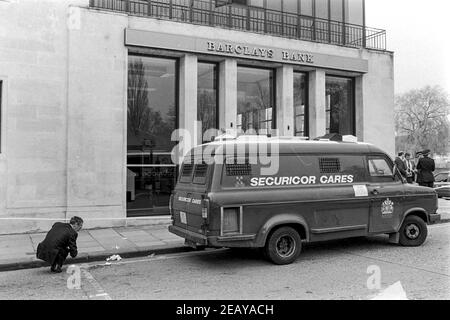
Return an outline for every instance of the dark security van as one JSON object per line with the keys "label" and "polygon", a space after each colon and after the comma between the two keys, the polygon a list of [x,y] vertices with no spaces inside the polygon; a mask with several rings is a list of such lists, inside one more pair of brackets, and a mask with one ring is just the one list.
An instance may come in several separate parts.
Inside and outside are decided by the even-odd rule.
{"label": "dark security van", "polygon": [[391,158],[373,145],[361,143],[326,141],[304,141],[294,138],[239,138],[223,141],[217,141],[196,147],[186,156],[180,170],[179,179],[170,199],[170,209],[173,221],[169,231],[186,239],[186,243],[195,247],[243,247],[262,248],[266,256],[275,264],[289,264],[299,256],[303,242],[311,242],[381,234],[388,234],[390,241],[405,246],[420,246],[427,238],[427,225],[441,218],[437,212],[437,195],[434,189],[407,184],[398,173]]}

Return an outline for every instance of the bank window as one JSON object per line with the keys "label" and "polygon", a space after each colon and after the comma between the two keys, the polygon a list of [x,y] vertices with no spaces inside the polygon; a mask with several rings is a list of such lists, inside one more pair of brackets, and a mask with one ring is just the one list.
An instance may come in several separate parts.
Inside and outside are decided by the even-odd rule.
{"label": "bank window", "polygon": [[275,113],[274,98],[274,71],[269,69],[262,69],[239,66],[237,73],[237,86],[238,90],[237,95],[237,129],[249,133],[249,130],[254,133],[263,134],[270,134],[275,124],[274,117]]}
{"label": "bank window", "polygon": [[139,216],[169,214],[168,208],[170,195],[175,185],[178,171],[176,165],[172,160],[172,151],[176,144],[171,138],[173,132],[177,127],[177,109],[178,105],[177,96],[177,60],[135,55],[130,55],[128,59],[127,124],[127,185],[126,193],[127,203],[127,216]]}
{"label": "bank window", "polygon": [[259,7],[264,7],[264,0],[250,0],[248,1],[250,6]]}
{"label": "bank window", "polygon": [[315,0],[315,9],[316,17],[319,18],[323,19],[327,19],[329,18],[328,11],[328,0]]}
{"label": "bank window", "polygon": [[298,0],[283,0],[283,11],[289,13],[296,14],[298,11]]}
{"label": "bank window", "polygon": [[313,16],[313,0],[300,0],[300,14],[306,16]]}
{"label": "bank window", "polygon": [[197,100],[197,120],[201,122],[202,126],[201,130],[202,142],[210,142],[212,137],[215,136],[215,130],[218,126],[217,107],[218,109],[218,92],[217,88],[218,70],[217,65],[212,63],[198,63],[198,77]]}
{"label": "bank window", "polygon": [[294,130],[295,136],[308,136],[308,116],[307,93],[307,79],[306,74],[295,72],[294,75],[294,112]]}
{"label": "bank window", "polygon": [[276,11],[281,11],[282,3],[282,1],[280,0],[270,0],[268,1],[267,2],[267,6],[266,4],[267,9],[275,10]]}
{"label": "bank window", "polygon": [[343,135],[355,135],[355,130],[354,119],[355,115],[354,96],[354,80],[351,78],[347,78],[328,76],[326,78],[326,133],[337,133]]}
{"label": "bank window", "polygon": [[364,21],[364,6],[363,1],[365,0],[344,0],[344,3],[346,15],[346,22],[351,24],[362,25],[363,25]]}

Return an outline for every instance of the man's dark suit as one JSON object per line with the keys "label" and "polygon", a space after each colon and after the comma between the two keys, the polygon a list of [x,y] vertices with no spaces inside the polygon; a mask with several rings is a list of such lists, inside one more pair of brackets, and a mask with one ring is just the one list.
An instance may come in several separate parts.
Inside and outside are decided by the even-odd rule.
{"label": "man's dark suit", "polygon": [[434,177],[433,172],[435,169],[435,164],[434,160],[426,156],[423,156],[425,157],[419,159],[417,166],[418,173],[417,182],[422,186],[433,187]]}
{"label": "man's dark suit", "polygon": [[52,227],[52,228],[47,234],[45,239],[38,245],[36,254],[37,258],[45,261],[51,264],[52,266],[57,265],[62,266],[62,265],[70,252],[72,259],[78,255],[76,242],[78,234],[69,223],[56,222]]}
{"label": "man's dark suit", "polygon": [[404,162],[400,157],[396,157],[394,162],[397,166],[398,169],[403,177],[405,178],[407,177],[406,166]]}

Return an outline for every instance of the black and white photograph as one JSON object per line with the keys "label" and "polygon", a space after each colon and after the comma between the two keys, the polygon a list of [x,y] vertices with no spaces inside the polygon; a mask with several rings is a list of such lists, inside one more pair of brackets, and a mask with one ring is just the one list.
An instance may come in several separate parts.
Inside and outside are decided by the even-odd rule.
{"label": "black and white photograph", "polygon": [[164,315],[185,318],[267,317],[284,318],[283,302],[397,300],[450,300],[450,41],[450,3],[441,0],[0,0],[0,300],[85,300],[139,300],[170,303],[160,311]]}

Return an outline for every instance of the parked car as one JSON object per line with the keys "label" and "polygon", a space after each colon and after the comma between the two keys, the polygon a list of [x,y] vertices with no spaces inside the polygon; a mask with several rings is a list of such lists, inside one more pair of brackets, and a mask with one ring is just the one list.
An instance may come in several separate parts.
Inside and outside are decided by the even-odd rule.
{"label": "parked car", "polygon": [[446,171],[435,174],[435,181],[434,188],[438,195],[438,197],[442,198],[443,197],[450,198],[450,171]]}
{"label": "parked car", "polygon": [[[383,234],[388,234],[390,242],[406,246],[420,246],[427,238],[427,224],[440,220],[440,215],[436,214],[438,201],[436,192],[430,188],[408,184],[401,178],[389,156],[379,149],[369,144],[361,143],[310,141],[270,138],[252,141],[239,138],[231,141],[215,142],[195,147],[186,157],[181,169],[177,185],[171,197],[169,206],[173,221],[168,230],[185,239],[187,244],[193,247],[244,247],[261,248],[265,255],[276,264],[291,264],[300,254],[302,243]],[[258,151],[271,150],[278,169],[270,173],[266,171],[269,157],[256,156]],[[214,156],[214,161],[206,161],[200,157],[205,154]],[[228,151],[242,150],[236,154]]]}

